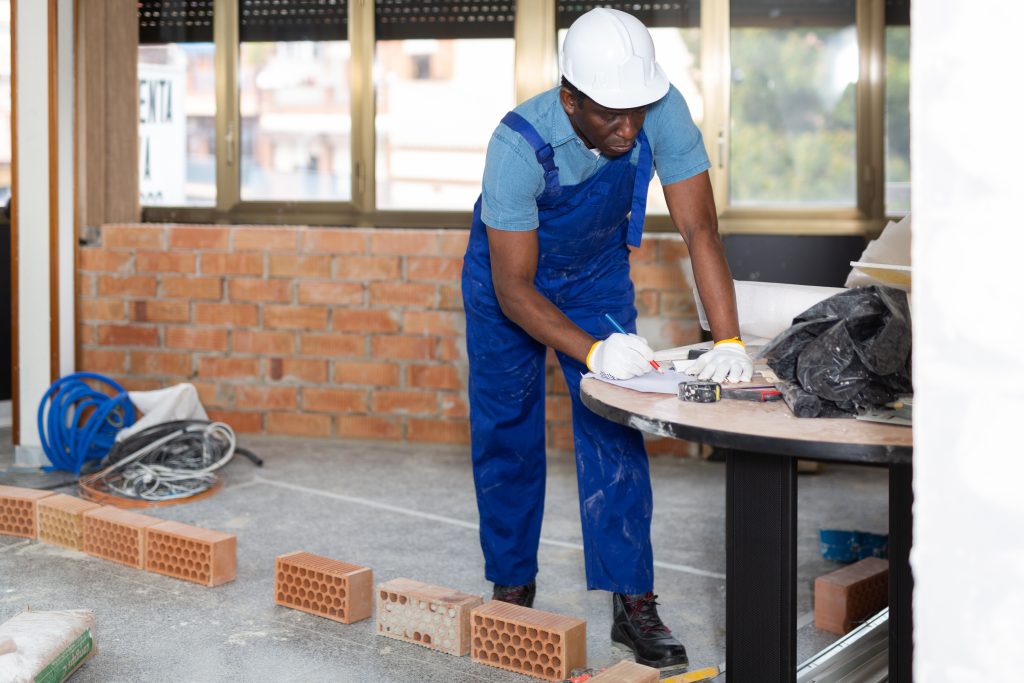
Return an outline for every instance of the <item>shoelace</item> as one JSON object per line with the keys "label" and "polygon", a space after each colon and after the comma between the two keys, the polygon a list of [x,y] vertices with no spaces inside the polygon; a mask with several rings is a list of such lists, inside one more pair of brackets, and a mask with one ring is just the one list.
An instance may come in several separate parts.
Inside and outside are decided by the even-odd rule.
{"label": "shoelace", "polygon": [[649,592],[638,597],[624,597],[625,606],[629,610],[630,620],[642,634],[671,634],[670,629],[661,621],[656,608],[658,595]]}

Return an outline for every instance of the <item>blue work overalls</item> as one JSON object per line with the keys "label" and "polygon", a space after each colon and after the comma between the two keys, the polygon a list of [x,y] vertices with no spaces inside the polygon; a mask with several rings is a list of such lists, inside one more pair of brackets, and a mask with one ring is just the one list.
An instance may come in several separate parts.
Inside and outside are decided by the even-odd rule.
{"label": "blue work overalls", "polygon": [[[462,273],[462,290],[466,315],[472,456],[487,580],[504,585],[523,585],[535,579],[545,492],[545,347],[502,314],[492,285],[488,241],[478,198]],[[596,339],[605,339],[615,331],[604,315],[609,314],[630,332],[635,332],[634,288],[629,277],[629,245],[639,246],[651,169],[651,148],[642,130],[638,138],[639,164],[630,163],[631,152],[610,161],[593,176],[574,186],[560,186],[552,149],[526,120],[511,111],[502,121],[530,142],[545,173],[545,189],[537,201],[539,214],[539,252],[535,286],[573,322]],[[652,498],[647,457],[640,432],[597,416],[580,402],[579,383],[587,368],[572,357],[557,353],[572,399],[572,416],[588,588],[624,593],[643,593],[653,589],[653,561],[650,537]]]}

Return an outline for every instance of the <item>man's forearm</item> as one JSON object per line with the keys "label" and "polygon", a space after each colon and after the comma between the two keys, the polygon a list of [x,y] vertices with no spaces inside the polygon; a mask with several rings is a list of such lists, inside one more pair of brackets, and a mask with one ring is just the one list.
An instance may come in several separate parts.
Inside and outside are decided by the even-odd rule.
{"label": "man's forearm", "polygon": [[689,248],[695,279],[714,340],[726,339],[740,336],[733,281],[724,252],[722,242],[717,230],[697,230],[691,233]]}
{"label": "man's forearm", "polygon": [[531,336],[539,342],[567,354],[585,364],[590,348],[596,340],[580,328],[532,285],[521,284],[513,287],[500,288],[497,294],[503,313]]}

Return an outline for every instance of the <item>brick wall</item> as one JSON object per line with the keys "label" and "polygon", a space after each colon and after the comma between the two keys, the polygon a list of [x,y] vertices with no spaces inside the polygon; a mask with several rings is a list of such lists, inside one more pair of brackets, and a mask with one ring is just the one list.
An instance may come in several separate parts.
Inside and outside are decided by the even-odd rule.
{"label": "brick wall", "polygon": [[[103,226],[99,244],[79,247],[79,368],[106,374],[130,389],[150,389],[186,381],[194,383],[211,417],[230,423],[238,432],[456,443],[468,443],[467,368],[460,288],[461,257],[467,241],[467,231],[133,224]],[[679,268],[687,250],[677,235],[652,235],[632,256],[641,331],[657,349],[699,339],[692,298]],[[572,449],[569,401],[560,370],[551,358],[548,366],[548,442],[557,449]],[[667,441],[651,444],[651,451],[689,452],[686,445]]]}

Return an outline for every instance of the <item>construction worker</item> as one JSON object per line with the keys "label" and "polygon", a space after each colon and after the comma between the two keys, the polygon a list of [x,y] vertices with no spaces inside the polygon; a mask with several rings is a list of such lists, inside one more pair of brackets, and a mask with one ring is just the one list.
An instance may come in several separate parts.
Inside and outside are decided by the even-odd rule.
{"label": "construction worker", "polygon": [[[695,371],[718,380],[750,379],[752,364],[739,337],[732,281],[717,230],[716,211],[707,170],[710,165],[701,136],[679,91],[671,86],[656,60],[652,38],[640,20],[617,10],[596,8],[579,17],[566,33],[561,60],[562,84],[525,102],[504,117],[490,139],[462,275],[470,372],[469,389],[472,453],[486,575],[494,584],[493,598],[532,607],[545,488],[545,347],[554,348],[570,390],[588,588],[613,592],[612,639],[632,649],[638,662],[662,669],[686,666],[686,650],[659,618],[656,608],[650,530],[652,498],[647,457],[640,433],[597,416],[580,403],[579,379],[588,370],[624,380],[651,371],[652,349],[635,331],[634,289],[629,277],[629,246],[640,246],[649,180],[657,168],[672,219],[689,248],[696,282],[716,343]],[[631,334],[615,333],[607,313]]]}

